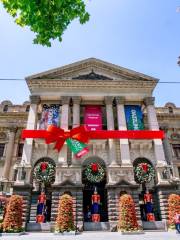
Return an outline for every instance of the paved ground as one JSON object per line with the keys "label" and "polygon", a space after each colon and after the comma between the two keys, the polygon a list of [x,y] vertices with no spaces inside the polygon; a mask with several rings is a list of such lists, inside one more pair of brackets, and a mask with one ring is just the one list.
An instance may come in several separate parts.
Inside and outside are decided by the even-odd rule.
{"label": "paved ground", "polygon": [[136,235],[121,235],[120,233],[106,232],[83,232],[82,234],[74,236],[60,236],[54,235],[51,233],[28,233],[27,235],[17,236],[5,236],[7,237],[1,236],[0,239],[7,240],[7,239],[12,240],[59,240],[57,239],[66,240],[115,240],[176,240],[180,239],[180,234],[176,234],[175,230],[170,232],[145,232],[144,234]]}

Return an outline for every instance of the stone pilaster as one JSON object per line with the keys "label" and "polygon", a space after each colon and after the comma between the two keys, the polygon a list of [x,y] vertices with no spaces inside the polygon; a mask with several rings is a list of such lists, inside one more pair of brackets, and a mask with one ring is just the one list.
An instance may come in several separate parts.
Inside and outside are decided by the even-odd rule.
{"label": "stone pilaster", "polygon": [[[60,127],[64,129],[64,130],[68,130],[69,113],[69,107],[70,97],[66,96],[62,96],[61,99],[62,106],[61,113],[61,118]],[[65,142],[60,152],[59,153],[58,159],[58,163],[64,166],[67,166],[67,145]]]}
{"label": "stone pilaster", "polygon": [[73,105],[73,128],[80,126],[80,107],[81,97],[75,96],[76,97],[72,97]]}
{"label": "stone pilaster", "polygon": [[[81,97],[75,96],[72,97],[73,105],[73,125],[72,127],[74,128],[80,126],[80,107]],[[75,156],[72,152],[72,163],[73,167],[75,165],[79,165],[80,163],[75,157]]]}
{"label": "stone pilaster", "polygon": [[[27,183],[30,183],[30,179],[31,173],[30,175],[31,169],[32,154],[33,148],[33,139],[32,139],[28,138],[30,139],[25,139],[23,150],[22,159],[19,167],[18,168],[18,176],[16,181],[15,184],[20,185]],[[30,98],[31,103],[29,112],[27,124],[26,129],[31,130],[33,130],[37,128],[37,116],[38,106],[40,102],[40,98],[39,96],[35,96],[31,95]],[[25,175],[25,179],[22,178],[22,167],[26,173]]]}
{"label": "stone pilaster", "polygon": [[6,150],[5,162],[3,170],[3,177],[4,179],[9,181],[10,180],[9,177],[11,176],[9,176],[11,168],[13,151],[14,146],[15,136],[17,129],[16,127],[12,127],[10,128],[9,129],[9,138]]}
{"label": "stone pilaster", "polygon": [[[107,122],[107,130],[114,130],[114,122],[113,109],[113,105],[112,107],[113,100],[114,98],[110,96],[106,96],[108,97],[105,97],[106,110]],[[115,141],[112,139],[108,139],[109,153],[110,165],[117,165],[116,158],[116,152]]]}
{"label": "stone pilaster", "polygon": [[[120,130],[127,130],[126,121],[126,119],[124,109],[125,98],[120,96],[115,98],[116,102],[117,110],[118,128]],[[120,139],[120,147],[121,165],[123,166],[132,165],[131,162],[130,158],[129,143],[128,139]]]}
{"label": "stone pilaster", "polygon": [[[158,181],[159,183],[165,180],[162,179],[162,172],[165,166],[167,166],[167,163],[166,163],[164,151],[162,141],[161,139],[153,139],[154,145],[154,150],[157,166],[156,165],[157,171]],[[154,105],[155,98],[153,97],[148,97],[144,99],[144,102],[146,106],[147,112],[148,125],[150,130],[159,130],[159,126],[158,122]]]}

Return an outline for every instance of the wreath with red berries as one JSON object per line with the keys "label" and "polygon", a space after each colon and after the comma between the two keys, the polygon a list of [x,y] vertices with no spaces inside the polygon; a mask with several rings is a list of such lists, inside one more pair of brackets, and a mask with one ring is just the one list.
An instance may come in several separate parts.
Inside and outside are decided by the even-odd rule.
{"label": "wreath with red berries", "polygon": [[148,163],[140,163],[136,165],[134,169],[135,174],[135,178],[138,183],[143,183],[150,182],[155,176],[155,171],[152,165]]}
{"label": "wreath with red berries", "polygon": [[90,163],[92,164],[88,164],[85,170],[85,175],[88,181],[93,183],[97,183],[102,181],[104,178],[105,174],[105,170],[103,166],[102,166],[98,163]]}
{"label": "wreath with red berries", "polygon": [[46,161],[42,162],[41,162],[36,165],[34,171],[34,179],[39,182],[42,183],[46,184],[47,183],[53,183],[55,180],[55,167],[52,163],[48,162],[44,162]]}

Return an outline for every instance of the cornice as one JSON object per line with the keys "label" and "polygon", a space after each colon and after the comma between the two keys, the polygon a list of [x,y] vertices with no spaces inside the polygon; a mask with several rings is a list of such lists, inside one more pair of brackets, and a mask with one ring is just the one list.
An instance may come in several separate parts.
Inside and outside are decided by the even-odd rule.
{"label": "cornice", "polygon": [[40,79],[42,80],[36,79],[32,79],[34,80],[29,80],[28,84],[30,89],[31,93],[35,91],[36,90],[40,90],[40,91],[48,89],[93,89],[93,88],[101,90],[102,89],[113,89],[132,88],[140,89],[144,88],[152,90],[154,89],[157,83],[153,81],[147,81],[149,82],[137,80],[129,81],[119,80],[107,81],[109,80],[104,81],[98,80],[99,81],[85,80],[73,80],[45,79]]}

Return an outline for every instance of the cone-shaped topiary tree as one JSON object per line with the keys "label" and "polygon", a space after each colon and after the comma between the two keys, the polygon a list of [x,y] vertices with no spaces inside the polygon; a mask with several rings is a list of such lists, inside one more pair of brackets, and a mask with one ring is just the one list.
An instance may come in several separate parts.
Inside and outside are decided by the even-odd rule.
{"label": "cone-shaped topiary tree", "polygon": [[73,211],[73,200],[71,196],[67,194],[65,194],[60,197],[58,209],[58,213],[56,221],[55,231],[58,232],[67,232],[75,230],[74,220]]}
{"label": "cone-shaped topiary tree", "polygon": [[180,214],[180,195],[174,194],[170,194],[168,200],[168,224],[170,228],[175,228],[175,224],[174,220],[176,213]]}
{"label": "cone-shaped topiary tree", "polygon": [[135,205],[133,200],[131,196],[127,194],[125,194],[121,196],[119,200],[119,217],[118,230],[123,231],[127,231],[132,232],[130,231],[135,231],[139,230],[139,228],[136,216]]}
{"label": "cone-shaped topiary tree", "polygon": [[23,200],[21,196],[16,195],[12,195],[9,200],[9,204],[8,202],[6,213],[5,216],[3,223],[3,231],[6,232],[21,232],[22,230],[22,223],[23,225],[22,218],[22,208]]}

